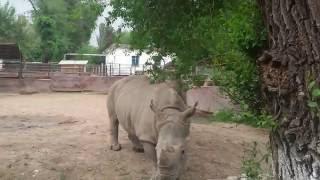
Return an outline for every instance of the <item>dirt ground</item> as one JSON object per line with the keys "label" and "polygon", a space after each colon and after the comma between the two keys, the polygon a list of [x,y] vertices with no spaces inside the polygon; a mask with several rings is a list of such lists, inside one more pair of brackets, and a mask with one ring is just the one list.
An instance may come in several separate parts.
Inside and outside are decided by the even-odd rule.
{"label": "dirt ground", "polygon": [[[100,180],[148,180],[151,172],[151,162],[141,153],[136,153],[131,150],[131,145],[124,131],[120,131],[120,142],[123,148],[120,152],[109,151],[108,140],[108,120],[105,102],[108,95],[81,93],[53,93],[49,94],[20,95],[16,94],[0,94],[0,179],[26,180],[31,179],[48,180],[52,179],[65,180],[95,179]],[[187,171],[183,179],[192,180],[223,179],[229,175],[239,175],[244,148],[254,141],[266,143],[268,133],[264,130],[251,128],[246,126],[238,126],[220,123],[215,123],[211,125],[194,122],[191,128],[191,138],[189,145]]]}

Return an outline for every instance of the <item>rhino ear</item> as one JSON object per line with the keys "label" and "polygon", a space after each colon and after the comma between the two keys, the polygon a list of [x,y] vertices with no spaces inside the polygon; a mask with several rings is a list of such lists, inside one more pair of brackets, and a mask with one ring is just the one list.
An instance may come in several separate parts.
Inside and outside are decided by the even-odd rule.
{"label": "rhino ear", "polygon": [[192,106],[194,107],[191,107],[184,111],[183,114],[184,117],[187,118],[191,116],[195,113],[197,105],[198,105],[198,102],[197,102]]}
{"label": "rhino ear", "polygon": [[153,99],[152,99],[150,103],[150,108],[155,114],[157,111],[154,104]]}

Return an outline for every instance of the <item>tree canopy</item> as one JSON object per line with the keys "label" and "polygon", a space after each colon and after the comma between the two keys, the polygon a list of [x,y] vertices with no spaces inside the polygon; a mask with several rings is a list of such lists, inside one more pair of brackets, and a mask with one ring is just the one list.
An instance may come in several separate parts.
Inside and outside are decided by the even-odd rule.
{"label": "tree canopy", "polygon": [[257,71],[254,60],[261,49],[265,46],[266,40],[266,32],[263,24],[261,15],[255,0],[232,0],[228,1],[218,0],[191,1],[171,0],[155,1],[157,0],[111,0],[111,4],[113,8],[111,12],[111,21],[121,18],[124,20],[125,26],[132,28],[130,44],[136,48],[143,49],[156,50],[162,55],[173,55],[179,78],[181,74],[188,74],[193,66],[201,62],[214,66],[213,77],[219,85],[223,87],[233,99],[239,102],[244,102],[254,107],[258,104],[255,100],[259,98],[251,92],[259,93]]}
{"label": "tree canopy", "polygon": [[0,27],[0,40],[3,41],[9,41],[16,38],[16,34],[14,31],[18,30],[16,29],[22,29],[18,27],[18,24],[15,13],[15,9],[11,7],[10,7],[8,3],[7,3],[3,5],[0,4],[0,16],[1,20]]}
{"label": "tree canopy", "polygon": [[88,44],[91,34],[95,27],[95,23],[99,15],[103,12],[104,5],[94,0],[83,0],[85,1],[69,0],[46,1],[40,0],[28,0],[33,6],[33,19],[35,27],[41,39],[40,46],[44,61],[47,62],[50,60],[56,60],[62,57],[63,53],[70,51],[75,51],[81,48],[81,46]]}
{"label": "tree canopy", "polygon": [[25,59],[30,60],[41,60],[44,62],[60,60],[65,52],[76,52],[85,48],[81,46],[88,46],[91,35],[95,27],[96,21],[99,15],[100,16],[104,9],[104,5],[102,1],[88,0],[79,1],[77,0],[58,0],[54,1],[34,0],[29,0],[33,7],[31,23],[26,17],[22,16],[18,17],[15,13],[15,9],[8,4],[0,4],[0,16],[1,20],[0,27],[0,42],[14,42],[18,43],[23,52]]}
{"label": "tree canopy", "polygon": [[11,42],[18,43],[23,54],[25,58],[29,59],[40,58],[39,44],[40,40],[35,31],[32,24],[29,22],[25,16],[17,16],[15,12],[15,9],[12,7],[7,3],[5,4],[0,4],[0,17],[1,21],[0,26],[0,42]]}

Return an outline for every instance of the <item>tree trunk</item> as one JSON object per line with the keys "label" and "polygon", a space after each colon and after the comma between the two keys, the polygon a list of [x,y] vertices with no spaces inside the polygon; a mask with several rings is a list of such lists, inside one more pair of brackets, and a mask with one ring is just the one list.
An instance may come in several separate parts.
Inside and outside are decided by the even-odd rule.
{"label": "tree trunk", "polygon": [[273,166],[275,179],[306,180],[320,179],[320,136],[319,132],[320,128],[319,123],[319,109],[312,111],[307,104],[311,97],[308,85],[311,81],[316,81],[319,87],[320,77],[320,0],[258,0],[261,7],[268,32],[269,48],[258,60],[261,74],[262,86],[262,91],[266,100],[267,109],[274,115],[277,122],[277,126],[270,135],[270,139],[273,157]]}

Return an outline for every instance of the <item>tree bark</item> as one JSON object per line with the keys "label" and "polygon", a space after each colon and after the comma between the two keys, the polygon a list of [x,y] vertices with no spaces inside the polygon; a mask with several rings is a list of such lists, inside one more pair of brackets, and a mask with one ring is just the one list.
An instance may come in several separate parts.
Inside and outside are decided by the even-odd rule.
{"label": "tree bark", "polygon": [[307,104],[311,97],[308,89],[308,85],[311,81],[315,81],[319,86],[320,78],[320,0],[258,0],[260,6],[262,10],[268,32],[269,48],[258,60],[261,75],[262,85],[262,91],[265,98],[268,111],[274,115],[277,122],[277,127],[270,133],[270,141],[273,159],[273,167],[275,179],[286,180],[309,180],[320,179],[320,135],[319,116],[310,109]]}

